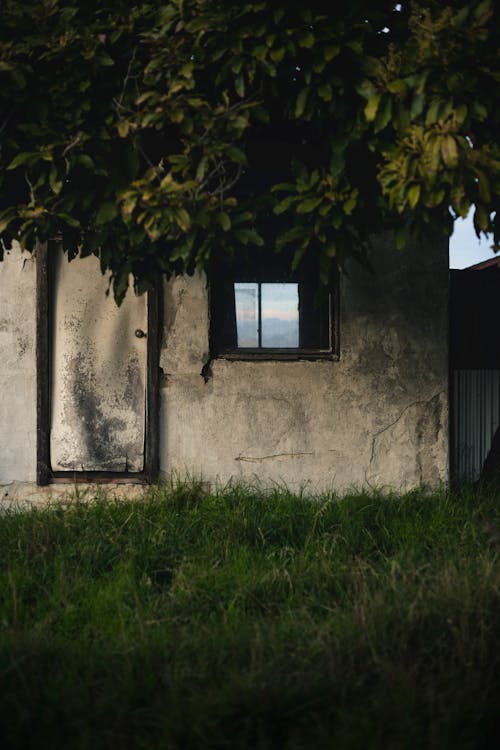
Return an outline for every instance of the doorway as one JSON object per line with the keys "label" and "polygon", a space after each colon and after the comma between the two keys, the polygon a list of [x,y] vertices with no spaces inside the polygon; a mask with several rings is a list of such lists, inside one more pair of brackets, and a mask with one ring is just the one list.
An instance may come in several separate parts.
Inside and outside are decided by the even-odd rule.
{"label": "doorway", "polygon": [[109,277],[101,274],[99,260],[93,255],[70,262],[58,243],[52,242],[37,248],[37,295],[38,299],[37,344],[38,413],[37,446],[37,483],[88,481],[111,482],[152,481],[158,471],[158,290],[152,290],[138,297],[130,289],[121,306],[117,307],[111,293],[107,294]]}

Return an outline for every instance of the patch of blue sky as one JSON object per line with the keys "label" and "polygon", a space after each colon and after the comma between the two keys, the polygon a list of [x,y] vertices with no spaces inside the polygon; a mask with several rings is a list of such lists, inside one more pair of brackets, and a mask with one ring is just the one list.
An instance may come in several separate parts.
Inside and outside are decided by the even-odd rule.
{"label": "patch of blue sky", "polygon": [[455,269],[462,269],[480,262],[496,257],[491,248],[492,241],[492,237],[477,239],[473,225],[473,213],[471,210],[466,219],[456,219],[453,234],[450,239],[449,250],[449,267]]}

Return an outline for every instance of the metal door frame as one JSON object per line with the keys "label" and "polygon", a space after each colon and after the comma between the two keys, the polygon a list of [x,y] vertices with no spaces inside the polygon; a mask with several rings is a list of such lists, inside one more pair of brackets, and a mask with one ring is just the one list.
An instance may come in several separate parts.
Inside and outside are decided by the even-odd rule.
{"label": "metal door frame", "polygon": [[35,250],[36,256],[36,303],[37,309],[36,332],[37,404],[37,461],[36,478],[37,484],[42,486],[54,483],[151,483],[157,478],[159,462],[159,379],[160,291],[158,287],[150,289],[147,293],[147,346],[144,469],[140,472],[74,471],[52,471],[50,450],[51,410],[51,373],[52,351],[51,330],[52,314],[50,280],[50,257],[54,250],[55,240],[47,243],[38,243]]}

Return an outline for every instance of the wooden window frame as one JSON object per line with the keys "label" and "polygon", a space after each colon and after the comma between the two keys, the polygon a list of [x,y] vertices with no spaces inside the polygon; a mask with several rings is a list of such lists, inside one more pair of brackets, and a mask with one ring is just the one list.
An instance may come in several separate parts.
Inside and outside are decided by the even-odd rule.
{"label": "wooden window frame", "polygon": [[149,484],[157,478],[159,466],[159,392],[160,306],[161,296],[159,287],[150,289],[147,293],[147,345],[144,467],[141,472],[75,471],[53,471],[51,466],[50,443],[51,415],[51,373],[52,353],[51,330],[52,313],[50,256],[56,241],[47,242],[36,246],[36,303],[37,311],[36,334],[37,406],[37,458],[36,479],[37,485],[44,486],[49,484],[76,483],[122,484],[135,483]]}
{"label": "wooden window frame", "polygon": [[[315,290],[320,286],[311,282],[317,271],[309,266],[303,266],[299,272],[291,270],[291,259],[278,255],[266,256],[255,251],[253,255],[238,261],[213,264],[209,270],[208,279],[210,319],[210,328],[209,337],[211,358],[221,358],[231,360],[254,361],[339,360],[340,354],[339,317],[340,313],[338,274],[334,287],[325,293],[329,296],[322,302],[324,316],[328,312],[328,327],[329,347],[304,347],[288,348],[262,347],[254,348],[229,346],[225,340],[223,316],[234,317],[234,282],[275,283],[297,283]],[[299,317],[300,329],[308,321]]]}

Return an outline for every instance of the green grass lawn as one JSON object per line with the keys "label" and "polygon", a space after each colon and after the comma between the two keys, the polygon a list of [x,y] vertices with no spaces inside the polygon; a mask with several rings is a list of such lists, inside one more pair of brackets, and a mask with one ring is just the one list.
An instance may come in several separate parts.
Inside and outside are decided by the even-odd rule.
{"label": "green grass lawn", "polygon": [[310,499],[280,491],[265,494],[229,487],[213,494],[193,485],[153,491],[145,501],[117,502],[98,497],[92,503],[0,515],[0,747],[64,749],[131,748],[255,748],[422,749],[494,748],[500,735],[500,503],[493,493],[416,492],[403,496],[359,495]]}

